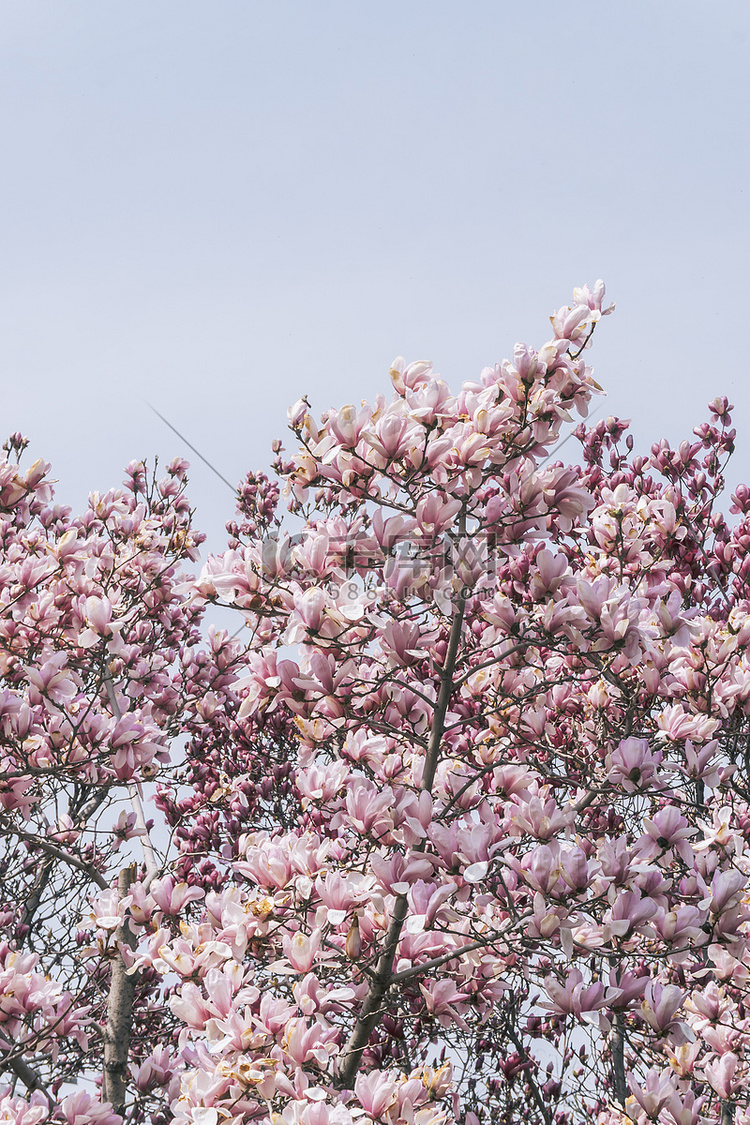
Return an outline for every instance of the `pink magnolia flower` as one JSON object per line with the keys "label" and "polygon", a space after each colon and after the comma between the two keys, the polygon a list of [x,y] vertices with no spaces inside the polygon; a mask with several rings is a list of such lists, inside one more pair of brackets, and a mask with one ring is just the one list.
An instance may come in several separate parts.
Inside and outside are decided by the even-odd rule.
{"label": "pink magnolia flower", "polygon": [[707,1079],[713,1090],[721,1097],[726,1099],[730,1098],[741,1088],[737,1076],[739,1061],[737,1055],[730,1051],[705,1064],[704,1071]]}
{"label": "pink magnolia flower", "polygon": [[703,838],[695,843],[693,847],[696,852],[709,850],[718,845],[728,854],[736,854],[741,855],[745,849],[745,843],[743,835],[738,831],[733,819],[731,808],[724,806],[713,809],[713,823],[701,819],[697,821],[702,831]]}
{"label": "pink magnolia flower", "polygon": [[565,889],[562,880],[562,865],[559,844],[554,840],[551,844],[536,847],[522,857],[520,864],[513,863],[528,884],[536,890],[544,894],[554,893],[556,888],[559,895]]}
{"label": "pink magnolia flower", "polygon": [[389,786],[379,787],[365,778],[353,777],[347,791],[346,800],[346,813],[349,824],[353,830],[364,835],[370,835],[377,840],[387,840],[394,826],[394,792]]}
{"label": "pink magnolia flower", "polygon": [[0,1092],[0,1121],[9,1125],[38,1125],[48,1119],[49,1111],[49,1106],[44,1095],[39,1092],[32,1093],[29,1101],[20,1097],[12,1097],[8,1088],[3,1088]]}
{"label": "pink magnolia flower", "polygon": [[674,1043],[678,1045],[682,1042],[691,1041],[692,1034],[687,1027],[674,1017],[684,1001],[684,993],[675,985],[663,985],[650,981],[646,989],[646,995],[641,1005],[642,1015],[651,1028],[660,1035],[669,1036]]}
{"label": "pink magnolia flower", "polygon": [[534,560],[534,569],[531,575],[530,593],[536,600],[557,595],[563,587],[565,578],[569,571],[568,559],[561,553],[555,554],[546,548],[543,548],[536,553]]}
{"label": "pink magnolia flower", "polygon": [[322,933],[320,929],[316,929],[309,935],[299,931],[290,936],[285,935],[283,942],[284,955],[295,972],[308,973],[315,961],[317,953],[321,943]]}
{"label": "pink magnolia flower", "polygon": [[[84,612],[87,627],[79,635],[79,644],[86,648],[92,647],[100,642],[102,638],[113,637],[122,627],[123,622],[112,624],[113,608],[109,599],[104,595],[92,595],[86,598]],[[116,651],[122,647],[116,644],[112,646],[112,651]]]}
{"label": "pink magnolia flower", "polygon": [[533,795],[525,799],[519,796],[515,801],[515,806],[510,813],[512,829],[516,832],[524,831],[541,840],[548,840],[569,823],[572,815],[572,810],[560,808],[555,800],[551,797],[544,799]]}
{"label": "pink magnolia flower", "polygon": [[311,1023],[301,1018],[295,1018],[290,1021],[285,1030],[282,1040],[282,1049],[297,1066],[302,1066],[309,1061],[315,1061],[320,1068],[325,1068],[336,1051],[335,1040],[340,1036],[336,1027],[325,1027],[323,1023],[315,1021]]}
{"label": "pink magnolia flower", "polygon": [[643,996],[647,984],[650,978],[632,972],[628,970],[622,972],[612,969],[609,974],[609,980],[611,987],[619,994],[612,1002],[612,1007],[616,1009],[628,1008],[637,999]]}
{"label": "pink magnolia flower", "polygon": [[697,832],[674,806],[670,805],[657,812],[652,819],[643,817],[645,832],[635,844],[641,858],[650,859],[656,857],[663,853],[677,853],[686,864],[692,864],[693,852],[688,840]]}
{"label": "pink magnolia flower", "polygon": [[115,851],[119,849],[124,842],[130,839],[145,836],[147,830],[137,827],[137,819],[134,812],[121,811],[115,824],[112,829],[113,835],[113,847]]}
{"label": "pink magnolia flower", "polygon": [[[561,308],[554,314],[550,318],[556,338],[571,340],[578,339],[585,331],[585,325],[590,315],[588,304],[581,303],[571,307]],[[582,290],[575,291],[582,294]]]}
{"label": "pink magnolia flower", "polygon": [[369,888],[369,881],[358,874],[345,874],[332,870],[323,875],[319,874],[315,880],[315,890],[320,899],[323,908],[325,920],[332,926],[337,927],[347,918],[353,909],[361,904],[367,896]]}
{"label": "pink magnolia flower", "polygon": [[541,1006],[564,1015],[571,1014],[586,1022],[598,1022],[596,1015],[600,1010],[612,1005],[621,995],[620,989],[608,987],[600,981],[586,984],[580,969],[571,969],[563,985],[550,976],[545,982],[545,987],[551,1002],[542,1002]]}
{"label": "pink magnolia flower", "polygon": [[201,900],[204,896],[203,889],[195,886],[191,887],[184,882],[176,883],[171,875],[154,881],[150,888],[150,893],[159,909],[169,915],[177,915],[181,913],[187,903]]}
{"label": "pink magnolia flower", "polygon": [[615,899],[614,904],[605,917],[605,934],[624,937],[638,931],[642,931],[645,924],[659,913],[659,904],[649,897],[642,897],[639,890],[633,891],[622,891]]}
{"label": "pink magnolia flower", "polygon": [[120,898],[117,888],[102,891],[92,897],[91,904],[92,908],[90,916],[93,923],[99,928],[110,932],[116,930],[123,920],[127,909],[130,904],[130,896]]}
{"label": "pink magnolia flower", "polygon": [[654,922],[655,927],[662,938],[676,947],[674,957],[690,953],[701,939],[705,940],[703,925],[706,916],[704,912],[695,907],[689,906],[682,906],[661,915],[657,915]]}
{"label": "pink magnolia flower", "polygon": [[39,667],[28,666],[25,673],[29,687],[29,701],[33,706],[44,705],[45,698],[54,704],[67,705],[78,690],[77,678],[74,672],[68,669],[68,655],[64,652],[58,652],[51,656]]}
{"label": "pink magnolia flower", "polygon": [[436,537],[452,525],[456,515],[463,505],[459,499],[449,497],[435,490],[419,500],[416,510],[416,518],[420,532],[429,537]]}
{"label": "pink magnolia flower", "polygon": [[168,1048],[164,1046],[157,1046],[144,1062],[136,1068],[134,1078],[137,1089],[143,1092],[167,1085],[173,1074],[173,1061]]}
{"label": "pink magnolia flower", "polygon": [[80,833],[76,828],[71,817],[67,814],[62,814],[58,819],[54,832],[50,833],[50,839],[61,844],[73,844],[80,837]]}
{"label": "pink magnolia flower", "polygon": [[463,1030],[469,1030],[461,1012],[466,1010],[467,992],[457,989],[454,982],[449,979],[443,979],[419,984],[428,1012],[435,1017],[442,1026],[448,1027],[455,1024]]}
{"label": "pink magnolia flower", "polygon": [[377,421],[374,427],[369,427],[363,431],[361,438],[387,461],[396,460],[402,457],[408,449],[417,443],[417,436],[410,424],[407,415],[392,408]]}
{"label": "pink magnolia flower", "polygon": [[107,1102],[102,1103],[83,1090],[64,1098],[61,1108],[68,1125],[121,1125],[123,1118],[113,1112],[111,1104]]}
{"label": "pink magnolia flower", "polygon": [[591,289],[588,285],[574,288],[573,293],[573,298],[577,305],[586,305],[593,314],[590,318],[593,322],[597,319],[597,315],[602,316],[610,315],[616,309],[613,302],[605,308],[602,307],[606,290],[605,283],[599,278]]}
{"label": "pink magnolia flower", "polygon": [[355,1093],[365,1111],[375,1120],[383,1116],[387,1111],[397,1100],[397,1080],[395,1076],[383,1071],[373,1070],[366,1074],[358,1074],[355,1084]]}
{"label": "pink magnolia flower", "polygon": [[694,628],[681,610],[682,599],[678,591],[673,591],[667,600],[656,602],[655,611],[660,631],[664,636],[669,637],[675,646],[685,648],[689,647]]}
{"label": "pink magnolia flower", "polygon": [[369,424],[371,415],[369,410],[365,409],[358,410],[353,405],[347,405],[337,410],[330,410],[328,416],[328,426],[342,446],[353,449],[357,444],[364,428]]}
{"label": "pink magnolia flower", "polygon": [[409,887],[408,898],[411,912],[406,924],[407,933],[417,934],[431,927],[439,914],[442,918],[445,912],[441,909],[446,902],[456,894],[457,886],[451,881],[439,885],[419,879]]}
{"label": "pink magnolia flower", "polygon": [[621,785],[624,790],[630,793],[657,785],[659,776],[658,768],[663,759],[663,753],[659,751],[652,752],[646,739],[630,737],[621,741],[608,757],[608,780],[617,785]]}
{"label": "pink magnolia flower", "polygon": [[746,886],[748,877],[737,869],[730,869],[723,871],[716,871],[711,883],[711,895],[708,905],[712,914],[719,915],[726,911],[731,910],[737,903],[739,899],[739,894]]}
{"label": "pink magnolia flower", "polygon": [[627,1078],[632,1097],[627,1100],[630,1104],[634,1102],[644,1110],[648,1117],[656,1120],[663,1109],[672,1104],[679,1104],[679,1100],[676,1100],[678,1093],[673,1075],[667,1070],[659,1072],[652,1066],[647,1073],[645,1083],[641,1086],[632,1074],[628,1073]]}
{"label": "pink magnolia flower", "polygon": [[709,981],[703,988],[695,990],[691,995],[688,1004],[708,1022],[715,1023],[731,1008],[731,1004],[724,991],[715,981]]}
{"label": "pink magnolia flower", "polygon": [[720,780],[720,768],[715,759],[718,749],[718,740],[711,740],[699,749],[694,746],[689,737],[685,743],[685,771],[691,778],[702,780],[707,787],[714,788]]}
{"label": "pink magnolia flower", "polygon": [[706,1118],[702,1115],[701,1111],[707,1100],[706,1095],[698,1096],[691,1089],[686,1092],[681,1091],[668,1105],[667,1111],[675,1125],[704,1125]]}
{"label": "pink magnolia flower", "polygon": [[665,708],[663,712],[657,717],[656,724],[660,729],[663,737],[673,740],[690,739],[702,742],[711,739],[719,726],[719,720],[704,714],[690,714],[681,704],[674,704]]}

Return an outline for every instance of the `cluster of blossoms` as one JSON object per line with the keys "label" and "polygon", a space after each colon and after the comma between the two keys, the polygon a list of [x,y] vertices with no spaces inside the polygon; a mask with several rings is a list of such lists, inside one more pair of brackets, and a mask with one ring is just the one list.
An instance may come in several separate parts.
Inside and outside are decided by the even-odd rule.
{"label": "cluster of blossoms", "polygon": [[[0,1120],[201,1125],[487,1125],[491,1123],[750,1125],[750,1022],[745,997],[750,976],[750,489],[736,489],[727,521],[716,508],[734,439],[728,402],[716,399],[694,440],[636,457],[627,424],[613,417],[579,429],[583,467],[554,460],[561,431],[599,390],[583,357],[604,309],[601,282],[552,317],[553,339],[537,352],[524,346],[454,395],[427,363],[392,365],[393,398],[313,416],[305,399],[289,411],[297,452],[275,447],[277,482],[253,473],[241,484],[228,549],[189,581],[178,570],[196,551],[179,462],[160,483],[132,465],[125,491],[95,498],[83,519],[53,507],[44,466],[0,468],[2,730],[0,804],[6,854],[1,909],[12,981],[0,1003],[0,1052],[15,1085],[0,1103]],[[242,637],[198,630],[204,613],[215,603],[236,609]],[[139,790],[157,774],[154,806],[170,834],[170,846],[144,819]],[[75,903],[84,876],[92,886],[91,902]],[[68,1091],[82,1073],[93,1082],[85,1093]]]}
{"label": "cluster of blossoms", "polygon": [[[160,867],[142,807],[143,786],[170,767],[170,741],[187,734],[197,749],[219,737],[218,727],[204,718],[207,698],[224,699],[240,647],[215,631],[205,644],[200,631],[201,610],[191,602],[180,565],[197,561],[202,536],[193,532],[185,491],[187,462],[174,460],[163,477],[149,476],[142,462],[129,465],[123,489],[90,497],[88,510],[79,518],[55,502],[47,464],[37,461],[24,471],[18,462],[27,442],[17,433],[5,445],[7,460],[0,465],[0,878],[0,922],[4,943],[0,948],[0,1061],[5,1073],[34,1093],[34,1109],[25,1109],[14,1090],[2,1104],[6,1116],[73,1112],[78,1123],[120,1120],[94,1088],[68,1096],[82,1074],[101,1072],[109,987],[118,940],[106,915],[118,917],[118,891],[109,888],[123,862],[130,863],[129,840],[144,844],[152,879]],[[133,1057],[149,1057],[159,1034],[161,980],[137,984],[144,1032]],[[101,890],[92,915],[88,894]],[[231,720],[231,708],[223,708],[224,723]]]}

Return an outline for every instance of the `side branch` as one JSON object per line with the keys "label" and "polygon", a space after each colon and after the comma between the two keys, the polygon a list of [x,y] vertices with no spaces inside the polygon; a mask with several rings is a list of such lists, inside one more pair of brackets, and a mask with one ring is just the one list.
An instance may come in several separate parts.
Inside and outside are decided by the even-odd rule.
{"label": "side branch", "polygon": [[[5,817],[1,819],[2,827],[28,844],[39,849],[52,859],[65,863],[84,873],[101,889],[106,889],[109,885],[103,877],[92,865],[87,863],[68,851],[33,833],[29,833],[8,824]],[[44,867],[49,866],[45,863]]]}
{"label": "side branch", "polygon": [[486,949],[494,946],[505,939],[506,935],[519,923],[532,916],[533,911],[528,910],[513,919],[513,925],[489,937],[479,939],[460,947],[456,948],[430,960],[416,964],[391,976],[391,985],[400,983],[415,976],[424,974],[430,970],[478,949]]}
{"label": "side branch", "polygon": [[[342,1089],[351,1088],[360,1062],[361,1055],[380,1016],[382,1002],[394,981],[393,966],[401,934],[408,912],[407,895],[399,895],[395,901],[382,952],[358,1017],[343,1052],[337,1071],[337,1086]],[[456,665],[464,618],[465,598],[459,594],[452,622],[447,654],[440,678],[440,689],[434,715],[430,739],[425,760],[421,784],[421,791],[431,792],[438,763],[441,743],[445,727],[445,718],[453,690]],[[420,851],[424,849],[423,841],[413,850]]]}
{"label": "side branch", "polygon": [[[529,1088],[546,1125],[552,1125],[552,1120],[551,1115],[536,1081],[534,1074],[529,1072],[526,1076]],[[509,1037],[513,1043],[520,1057],[532,1058],[521,1039],[517,1033],[512,1023],[509,1023],[506,1027]]]}
{"label": "side branch", "polygon": [[8,1053],[0,1056],[0,1074],[7,1068],[24,1084],[29,1094],[37,1090],[42,1092],[47,1099],[51,1109],[56,1105],[55,1099],[47,1089],[44,1084],[42,1077],[18,1055],[13,1053],[14,1049],[13,1044],[8,1042],[3,1035],[0,1039],[0,1047],[7,1047]]}

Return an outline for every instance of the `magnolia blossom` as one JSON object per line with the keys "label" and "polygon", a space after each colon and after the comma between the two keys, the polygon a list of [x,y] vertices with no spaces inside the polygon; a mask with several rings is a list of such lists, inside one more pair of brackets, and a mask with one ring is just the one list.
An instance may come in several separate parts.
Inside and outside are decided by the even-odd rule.
{"label": "magnolia blossom", "polygon": [[[19,468],[26,439],[11,434],[0,470],[0,813],[4,850],[0,881],[0,1048],[13,1089],[0,1094],[0,1117],[21,1124],[117,1125],[122,1119],[200,1125],[488,1125],[503,1121],[721,1125],[744,1119],[748,1095],[750,943],[750,763],[750,491],[738,485],[724,518],[719,495],[734,440],[729,402],[717,398],[691,438],[636,454],[626,421],[609,416],[575,430],[582,452],[566,466],[560,441],[599,390],[585,357],[607,307],[598,281],[552,315],[552,339],[514,350],[455,389],[426,362],[393,361],[388,395],[315,414],[306,398],[291,408],[292,451],[275,442],[273,476],[249,472],[238,485],[226,551],[189,577],[203,537],[193,530],[180,458],[161,477],[134,460],[120,489],[94,495],[80,517],[55,502],[45,463]],[[214,604],[237,614],[236,629],[211,626]]]}

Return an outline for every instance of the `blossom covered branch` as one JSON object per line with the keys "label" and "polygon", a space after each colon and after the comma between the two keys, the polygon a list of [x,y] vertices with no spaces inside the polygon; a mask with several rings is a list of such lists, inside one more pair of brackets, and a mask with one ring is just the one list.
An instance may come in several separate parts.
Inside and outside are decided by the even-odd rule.
{"label": "blossom covered branch", "polygon": [[[750,976],[750,489],[736,488],[726,518],[718,508],[734,439],[729,402],[717,398],[691,440],[637,456],[627,423],[611,418],[577,429],[582,465],[556,460],[562,432],[601,391],[584,359],[606,308],[600,282],[552,316],[552,339],[536,350],[524,345],[454,394],[428,363],[393,362],[390,397],[314,416],[306,399],[289,411],[295,451],[275,445],[275,479],[251,473],[240,486],[228,549],[190,580],[178,568],[197,554],[180,462],[160,481],[132,465],[124,491],[93,498],[85,518],[54,507],[44,465],[19,470],[20,439],[12,439],[0,480],[4,552],[0,586],[4,780],[3,979],[0,1031],[53,1097],[9,1089],[2,1103],[7,1120],[133,1123],[308,1125],[487,1125],[491,1123],[749,1125],[747,982]],[[215,604],[232,607],[245,627],[238,637],[198,628]],[[128,802],[155,779],[154,828]],[[66,855],[44,882],[33,868],[51,846]],[[104,1042],[115,1080],[98,1087]],[[26,888],[36,904],[29,917],[14,907]],[[135,846],[150,839],[159,853],[142,863]],[[130,1011],[121,1031],[105,1019]]]}

